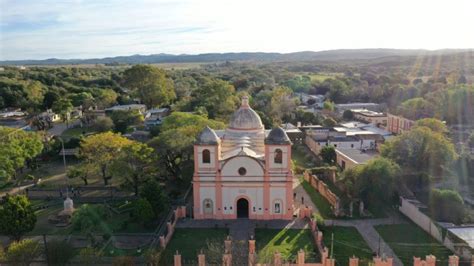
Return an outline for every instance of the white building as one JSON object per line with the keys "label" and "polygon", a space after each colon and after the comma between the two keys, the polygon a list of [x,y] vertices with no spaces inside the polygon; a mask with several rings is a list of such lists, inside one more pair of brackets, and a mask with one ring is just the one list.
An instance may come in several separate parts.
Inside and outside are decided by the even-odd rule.
{"label": "white building", "polygon": [[284,130],[280,127],[266,131],[257,113],[249,106],[247,97],[243,97],[241,107],[233,114],[228,129],[215,131],[208,127],[201,132],[194,147],[194,174],[193,179],[194,219],[229,219],[244,218],[268,220],[273,219],[292,219],[293,213],[293,191],[292,186],[293,174],[291,168],[291,142]]}

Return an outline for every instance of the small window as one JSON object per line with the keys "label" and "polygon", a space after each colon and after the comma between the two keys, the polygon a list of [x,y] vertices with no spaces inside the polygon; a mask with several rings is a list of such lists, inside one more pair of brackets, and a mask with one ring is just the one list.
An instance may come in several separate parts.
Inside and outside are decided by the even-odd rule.
{"label": "small window", "polygon": [[351,144],[351,148],[354,148],[354,144]]}
{"label": "small window", "polygon": [[276,149],[275,152],[274,159],[274,163],[278,164],[282,164],[283,154],[282,150],[280,149]]}
{"label": "small window", "polygon": [[240,167],[238,170],[239,175],[244,176],[246,173],[246,169],[244,167]]}
{"label": "small window", "polygon": [[206,149],[202,151],[202,163],[210,163],[210,151],[207,149]]}
{"label": "small window", "polygon": [[277,214],[281,213],[281,206],[280,202],[276,202],[274,206],[274,213],[279,213]]}

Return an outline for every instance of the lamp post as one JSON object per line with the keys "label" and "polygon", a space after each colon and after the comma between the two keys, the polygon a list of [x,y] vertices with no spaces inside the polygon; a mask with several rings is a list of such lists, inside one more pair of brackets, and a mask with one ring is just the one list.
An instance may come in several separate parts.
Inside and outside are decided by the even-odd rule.
{"label": "lamp post", "polygon": [[61,143],[62,150],[63,162],[64,170],[66,185],[66,194],[67,198],[69,198],[68,193],[69,190],[68,185],[67,169],[65,153],[64,144],[64,142],[60,136],[56,136],[56,137]]}

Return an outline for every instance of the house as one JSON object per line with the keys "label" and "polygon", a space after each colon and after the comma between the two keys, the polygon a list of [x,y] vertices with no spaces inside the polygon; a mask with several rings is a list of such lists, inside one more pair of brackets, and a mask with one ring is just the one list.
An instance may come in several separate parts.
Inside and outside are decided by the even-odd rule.
{"label": "house", "polygon": [[351,109],[355,119],[363,122],[375,125],[384,127],[387,126],[387,116],[386,114],[365,109]]}
{"label": "house", "polygon": [[27,120],[27,114],[19,109],[10,109],[12,110],[7,110],[0,112],[0,126],[2,126],[20,129],[27,130],[31,130],[31,128],[28,121]]}
{"label": "house", "polygon": [[368,161],[372,159],[378,155],[378,154],[375,150],[358,149],[336,148],[336,159],[337,163],[343,170],[352,168],[359,165],[364,165]]}
{"label": "house", "polygon": [[228,128],[224,130],[214,130],[207,127],[200,133],[194,146],[194,159],[193,192],[194,206],[193,210],[195,219],[226,219],[247,218],[259,220],[268,220],[277,219],[290,220],[293,216],[293,173],[291,169],[291,141],[283,129],[279,127],[269,130],[265,129],[259,116],[249,105],[248,97],[244,96],[240,108],[233,113]]}
{"label": "house", "polygon": [[49,122],[53,122],[60,121],[61,118],[59,114],[54,113],[51,109],[48,109],[47,111],[40,114],[39,117],[39,118]]}
{"label": "house", "polygon": [[161,125],[163,121],[164,117],[168,116],[170,113],[170,109],[168,108],[162,108],[158,109],[152,109],[147,111],[145,115],[145,120],[144,124],[147,129],[150,129],[155,126]]}
{"label": "house", "polygon": [[304,140],[304,133],[296,126],[290,123],[286,123],[281,125],[282,128],[288,136],[292,142],[298,144],[302,144]]}
{"label": "house", "polygon": [[388,113],[387,116],[387,125],[386,130],[394,134],[400,134],[404,132],[409,131],[415,123],[415,121],[413,120],[408,119],[401,116],[396,115]]}
{"label": "house", "polygon": [[324,95],[313,95],[305,93],[297,93],[297,96],[299,96],[299,98],[302,104],[309,106],[314,106],[320,108],[324,107],[323,106],[323,104],[326,98]]}
{"label": "house", "polygon": [[343,112],[347,110],[358,109],[365,109],[378,112],[379,110],[380,112],[382,108],[380,104],[374,103],[347,103],[345,104],[336,104],[335,107],[338,112],[342,114]]}

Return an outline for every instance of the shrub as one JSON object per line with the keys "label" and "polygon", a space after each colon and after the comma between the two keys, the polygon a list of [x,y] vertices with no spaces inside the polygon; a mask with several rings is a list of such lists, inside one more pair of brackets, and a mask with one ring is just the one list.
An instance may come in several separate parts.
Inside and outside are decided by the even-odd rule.
{"label": "shrub", "polygon": [[78,257],[79,257],[79,262],[83,265],[92,265],[97,264],[100,260],[101,255],[102,257],[102,253],[96,249],[91,247],[87,247],[80,250]]}
{"label": "shrub", "polygon": [[92,127],[95,131],[100,132],[104,132],[112,130],[112,129],[114,126],[114,124],[113,120],[109,117],[98,117],[94,122]]}
{"label": "shrub", "polygon": [[73,246],[69,243],[65,241],[62,241],[54,240],[47,243],[47,254],[48,264],[51,265],[67,265],[70,260],[74,257],[74,250]]}
{"label": "shrub", "polygon": [[140,199],[135,202],[134,207],[132,214],[134,218],[136,221],[140,221],[145,225],[149,225],[154,218],[155,214],[151,205],[146,199]]}
{"label": "shrub", "polygon": [[432,189],[430,196],[430,211],[434,218],[444,222],[461,223],[465,215],[465,211],[463,199],[457,191],[445,189]]}
{"label": "shrub", "polygon": [[139,193],[140,197],[145,199],[151,204],[152,208],[154,211],[156,216],[157,216],[164,211],[168,209],[169,205],[169,200],[167,196],[158,182],[157,182],[153,180],[149,182],[148,182],[143,186],[141,188]]}
{"label": "shrub", "polygon": [[30,265],[32,261],[41,255],[42,250],[38,242],[30,239],[24,239],[24,240],[13,242],[9,247],[6,253],[5,257],[9,264],[10,265]]}

